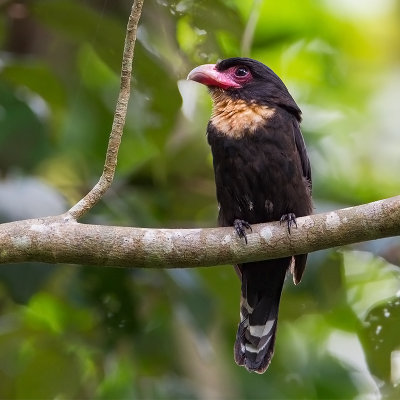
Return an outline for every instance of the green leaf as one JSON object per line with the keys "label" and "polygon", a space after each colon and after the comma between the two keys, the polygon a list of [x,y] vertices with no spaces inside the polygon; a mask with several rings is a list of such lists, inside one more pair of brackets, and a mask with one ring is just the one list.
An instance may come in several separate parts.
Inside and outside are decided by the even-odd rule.
{"label": "green leaf", "polygon": [[102,58],[113,67],[117,69],[120,65],[125,34],[123,26],[109,15],[104,13],[99,13],[93,8],[91,8],[81,2],[70,0],[44,0],[33,3],[33,12],[35,17],[43,24],[54,29],[56,33],[59,33],[76,43],[82,43],[82,41],[90,41]]}

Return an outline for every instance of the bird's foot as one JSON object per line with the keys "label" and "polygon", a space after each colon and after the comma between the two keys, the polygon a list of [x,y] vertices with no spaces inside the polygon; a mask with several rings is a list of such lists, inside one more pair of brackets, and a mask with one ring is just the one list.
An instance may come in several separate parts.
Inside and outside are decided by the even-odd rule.
{"label": "bird's foot", "polygon": [[289,234],[291,233],[290,231],[292,226],[294,225],[297,229],[297,226],[296,217],[294,213],[289,213],[282,215],[282,217],[280,219],[280,224],[284,223],[282,222],[287,222],[287,226]]}
{"label": "bird's foot", "polygon": [[246,221],[239,219],[235,219],[233,225],[236,232],[239,237],[240,238],[244,238],[245,240],[246,245],[247,243],[247,238],[246,229],[250,229],[248,230],[252,231],[251,225]]}

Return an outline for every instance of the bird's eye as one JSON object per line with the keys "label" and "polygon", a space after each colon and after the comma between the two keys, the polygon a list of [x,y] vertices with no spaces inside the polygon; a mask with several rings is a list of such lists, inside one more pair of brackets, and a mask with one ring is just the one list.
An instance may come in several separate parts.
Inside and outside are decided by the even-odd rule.
{"label": "bird's eye", "polygon": [[249,73],[249,69],[246,67],[243,66],[236,68],[235,72],[235,76],[240,77],[244,77],[248,75]]}

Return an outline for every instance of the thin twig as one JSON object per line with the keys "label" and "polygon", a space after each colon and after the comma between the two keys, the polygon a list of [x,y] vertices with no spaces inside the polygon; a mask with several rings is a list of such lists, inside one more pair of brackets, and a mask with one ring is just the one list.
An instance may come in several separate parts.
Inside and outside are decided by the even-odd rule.
{"label": "thin twig", "polygon": [[76,204],[64,215],[65,219],[69,219],[78,220],[88,212],[102,197],[112,184],[116,168],[118,153],[126,118],[128,103],[130,96],[130,87],[132,71],[132,66],[138,25],[144,0],[135,0],[132,7],[128,22],[123,55],[121,73],[120,90],[118,98],[108,145],[105,163],[102,175],[96,185],[91,189],[89,193]]}
{"label": "thin twig", "polygon": [[241,43],[241,53],[243,57],[250,56],[251,49],[253,41],[254,34],[259,16],[261,4],[262,4],[262,0],[254,0],[251,10],[243,35]]}

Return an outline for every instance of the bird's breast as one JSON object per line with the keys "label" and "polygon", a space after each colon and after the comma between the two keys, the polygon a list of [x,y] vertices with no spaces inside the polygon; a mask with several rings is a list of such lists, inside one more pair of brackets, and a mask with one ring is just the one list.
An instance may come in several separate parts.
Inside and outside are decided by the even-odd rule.
{"label": "bird's breast", "polygon": [[252,134],[275,115],[275,109],[267,106],[258,104],[254,102],[248,102],[244,100],[232,98],[232,97],[220,92],[213,93],[213,110],[210,122],[219,133],[228,137],[239,139],[248,134]]}

